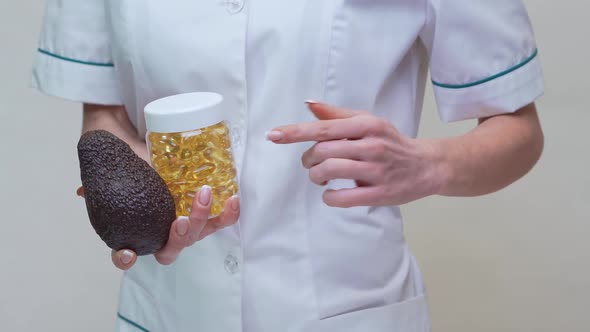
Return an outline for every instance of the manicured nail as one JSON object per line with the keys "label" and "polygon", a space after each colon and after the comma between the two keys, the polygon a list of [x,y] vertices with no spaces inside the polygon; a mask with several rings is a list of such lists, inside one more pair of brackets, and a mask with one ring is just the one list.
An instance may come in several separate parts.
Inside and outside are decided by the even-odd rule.
{"label": "manicured nail", "polygon": [[211,187],[207,185],[204,185],[199,192],[199,203],[204,206],[210,205],[209,204],[211,200]]}
{"label": "manicured nail", "polygon": [[121,255],[120,260],[124,265],[128,265],[133,259],[133,254],[131,251],[127,250],[123,250],[123,251]]}
{"label": "manicured nail", "polygon": [[238,211],[239,207],[239,197],[236,195],[235,195],[231,197],[231,209],[234,211]]}
{"label": "manicured nail", "polygon": [[283,133],[279,131],[270,131],[266,133],[266,136],[267,140],[272,141],[277,141],[283,138]]}
{"label": "manicured nail", "polygon": [[304,103],[309,104],[319,104],[320,102],[313,100],[309,99],[304,101],[306,102]]}
{"label": "manicured nail", "polygon": [[188,218],[184,217],[179,217],[177,222],[176,229],[177,235],[182,237],[188,233],[189,226],[189,222]]}

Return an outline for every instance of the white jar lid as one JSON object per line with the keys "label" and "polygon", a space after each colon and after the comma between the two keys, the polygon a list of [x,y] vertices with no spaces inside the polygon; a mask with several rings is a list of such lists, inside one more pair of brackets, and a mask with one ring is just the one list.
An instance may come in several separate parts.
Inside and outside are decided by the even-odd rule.
{"label": "white jar lid", "polygon": [[208,92],[195,92],[175,95],[159,99],[152,102],[147,105],[144,110],[147,130],[151,132],[166,133],[182,132],[194,130],[211,126],[226,120],[226,115],[222,107],[223,98],[220,94]]}

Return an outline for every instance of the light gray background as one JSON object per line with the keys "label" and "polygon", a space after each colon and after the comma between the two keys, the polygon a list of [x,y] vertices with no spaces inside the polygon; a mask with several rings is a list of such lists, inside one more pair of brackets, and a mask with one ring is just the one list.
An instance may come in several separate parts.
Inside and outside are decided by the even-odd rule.
{"label": "light gray background", "polygon": [[[529,1],[527,3],[536,29],[547,85],[547,94],[538,104],[546,135],[546,148],[542,160],[528,177],[502,192],[482,198],[471,199],[429,198],[405,207],[406,227],[408,238],[426,277],[435,332],[561,331],[578,332],[590,331],[590,212],[588,205],[590,198],[590,102],[589,27],[585,25],[590,7],[587,1]],[[114,325],[119,274],[111,264],[109,251],[90,227],[82,200],[73,195],[80,181],[75,146],[79,136],[81,113],[79,105],[46,97],[29,88],[29,78],[42,16],[42,0],[32,1],[0,1],[0,195],[0,245],[2,261],[0,269],[0,331],[110,331]],[[421,135],[431,137],[461,134],[474,123],[446,125],[439,123],[429,91]]]}

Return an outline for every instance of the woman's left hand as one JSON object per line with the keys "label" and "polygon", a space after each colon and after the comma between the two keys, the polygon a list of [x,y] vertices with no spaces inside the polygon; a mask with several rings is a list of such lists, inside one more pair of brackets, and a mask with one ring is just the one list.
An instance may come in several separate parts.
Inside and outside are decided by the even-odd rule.
{"label": "woman's left hand", "polygon": [[352,111],[314,102],[308,102],[309,108],[319,120],[311,123],[295,124],[275,128],[266,135],[269,140],[278,144],[289,144],[301,142],[317,142],[302,155],[303,166],[308,169],[311,181],[319,185],[326,185],[330,180],[339,179],[356,180],[357,188],[331,190],[324,191],[323,200],[328,206],[339,207],[401,205],[437,193],[442,183],[442,163],[437,151],[428,142],[404,136],[388,121],[366,112]]}

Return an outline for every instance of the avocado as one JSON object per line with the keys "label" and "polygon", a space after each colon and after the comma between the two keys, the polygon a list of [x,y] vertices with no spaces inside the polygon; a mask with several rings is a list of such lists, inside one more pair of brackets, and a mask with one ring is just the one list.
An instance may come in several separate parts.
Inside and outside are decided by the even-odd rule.
{"label": "avocado", "polygon": [[171,226],[176,217],[174,200],[164,181],[148,163],[135,154],[128,144],[106,130],[96,130],[83,133],[77,146],[82,182],[90,223],[102,240],[111,248],[116,250],[125,249],[133,250],[139,255],[148,255],[156,252],[166,244]]}

